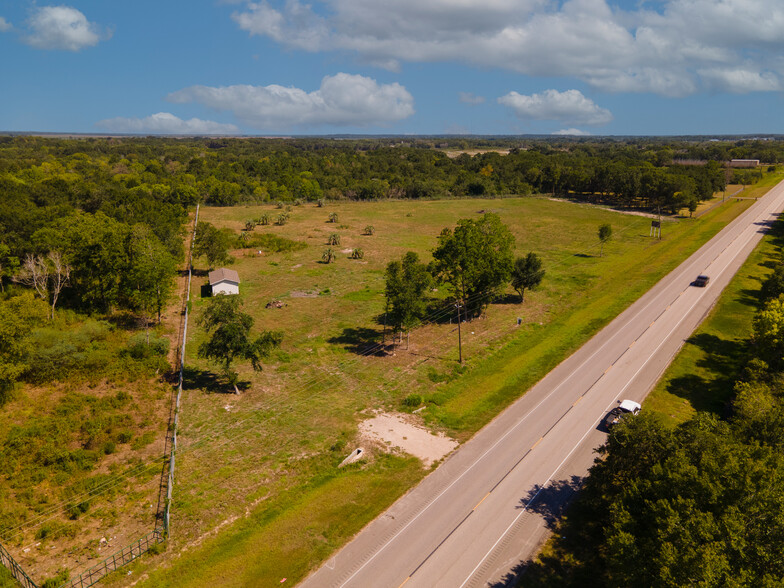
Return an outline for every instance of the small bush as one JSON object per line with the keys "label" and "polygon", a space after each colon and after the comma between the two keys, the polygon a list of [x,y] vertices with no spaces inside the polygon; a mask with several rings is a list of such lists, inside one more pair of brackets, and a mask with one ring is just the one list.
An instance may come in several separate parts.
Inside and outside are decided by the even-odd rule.
{"label": "small bush", "polygon": [[368,225],[364,228],[363,233],[365,235],[371,236],[375,233],[375,229],[372,225]]}
{"label": "small bush", "polygon": [[71,504],[67,506],[66,511],[70,520],[77,520],[82,514],[86,513],[89,509],[90,505],[89,501],[83,501],[76,504]]}
{"label": "small bush", "polygon": [[352,259],[360,259],[364,258],[364,252],[361,248],[357,248],[352,251],[352,252],[350,256]]}
{"label": "small bush", "polygon": [[330,213],[328,218],[328,222],[333,223],[337,223],[339,219],[338,213],[337,212],[333,212],[331,213]]}
{"label": "small bush", "polygon": [[121,431],[117,436],[117,443],[124,444],[128,443],[131,441],[132,437],[132,433],[128,431]]}
{"label": "small bush", "polygon": [[422,404],[423,400],[422,396],[418,394],[409,394],[403,401],[403,405],[407,407],[414,408],[418,407]]}
{"label": "small bush", "polygon": [[47,579],[41,584],[41,588],[57,588],[66,582],[70,579],[70,572],[66,569],[60,569],[55,576]]}
{"label": "small bush", "polygon": [[116,446],[114,442],[110,441],[106,441],[102,446],[102,450],[104,454],[109,455],[115,453],[116,449]]}
{"label": "small bush", "polygon": [[129,339],[126,351],[133,358],[139,360],[145,359],[156,356],[164,356],[168,353],[169,345],[169,340],[164,337],[158,337],[153,334],[149,334],[149,343],[147,333],[140,332],[135,334]]}
{"label": "small bush", "polygon": [[159,555],[165,550],[165,545],[164,541],[159,543],[155,543],[149,546],[147,552],[151,555]]}
{"label": "small bush", "polygon": [[330,234],[327,240],[327,244],[330,245],[340,245],[340,235],[336,233],[331,233],[333,234]]}

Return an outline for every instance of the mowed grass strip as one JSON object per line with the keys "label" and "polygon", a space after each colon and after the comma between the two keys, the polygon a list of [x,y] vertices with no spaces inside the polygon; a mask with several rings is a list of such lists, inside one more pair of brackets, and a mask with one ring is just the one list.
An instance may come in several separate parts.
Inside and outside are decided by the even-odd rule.
{"label": "mowed grass strip", "polygon": [[219,586],[279,586],[285,577],[288,586],[303,580],[308,571],[330,556],[335,550],[377,516],[380,507],[385,508],[423,477],[424,472],[417,459],[387,455],[378,456],[375,467],[367,469],[349,465],[345,470],[334,470],[298,484],[263,505],[231,527],[231,531],[206,541],[195,554],[186,554],[171,565],[155,571],[140,585],[160,587]]}
{"label": "mowed grass strip", "polygon": [[755,249],[726,288],[707,318],[687,341],[645,401],[645,409],[660,413],[666,421],[674,425],[687,420],[697,411],[709,411],[723,417],[726,413],[727,403],[732,400],[734,384],[748,360],[747,345],[752,332],[752,320],[760,306],[759,291],[762,284],[772,271],[774,264],[781,260],[781,249],[784,237],[784,222],[778,221]]}
{"label": "mowed grass strip", "polygon": [[[338,209],[352,241],[368,223],[377,229],[364,248],[370,259],[361,266],[343,258],[333,265],[316,264],[323,241],[318,240],[306,249],[270,256],[238,258],[237,270],[252,277],[244,288],[246,302],[261,326],[285,329],[289,338],[279,361],[260,374],[242,373],[251,379],[251,390],[239,398],[191,391],[184,404],[184,423],[193,418],[208,430],[212,419],[227,423],[240,417],[239,410],[251,410],[259,392],[267,400],[308,399],[287,386],[296,384],[296,375],[303,367],[327,369],[338,358],[354,358],[351,351],[329,339],[350,329],[372,328],[383,302],[383,266],[411,248],[426,259],[441,228],[486,209],[496,209],[517,236],[518,254],[537,250],[547,261],[548,276],[540,291],[526,294],[526,303],[493,305],[488,313],[488,325],[496,314],[505,318],[495,332],[473,344],[467,340],[470,359],[464,374],[438,385],[443,374],[454,374],[455,357],[421,365],[415,373],[394,364],[392,358],[363,358],[351,376],[360,384],[337,391],[331,400],[292,415],[283,456],[273,458],[270,472],[253,471],[251,484],[242,475],[281,450],[273,440],[257,434],[241,439],[243,450],[228,452],[229,468],[218,450],[190,473],[182,466],[197,459],[178,461],[178,485],[173,517],[175,537],[170,549],[180,551],[184,544],[198,539],[222,520],[239,517],[227,530],[179,556],[169,571],[156,573],[144,585],[160,585],[169,573],[181,586],[198,585],[217,568],[237,585],[272,585],[274,579],[302,577],[412,486],[425,472],[418,466],[402,478],[379,459],[353,478],[351,492],[328,493],[330,500],[322,503],[312,491],[317,480],[325,480],[325,488],[333,483],[335,460],[320,461],[317,468],[310,457],[327,450],[337,437],[350,440],[363,409],[381,406],[400,409],[399,400],[417,386],[431,394],[430,421],[448,426],[463,439],[469,437],[647,289],[753,202],[731,200],[697,220],[686,219],[665,223],[665,239],[660,242],[648,238],[649,219],[569,203],[534,198],[482,201],[360,204],[341,203]],[[287,535],[307,557],[276,555],[266,567],[242,562],[256,559],[256,546],[281,542],[280,531],[264,518],[274,504],[275,518],[291,523]],[[292,224],[273,229],[290,239],[306,239],[315,215],[325,224],[329,209],[293,208]],[[255,214],[249,209],[209,209],[206,218],[217,225],[241,227],[241,220]],[[279,293],[306,290],[312,298],[284,298],[304,313],[263,310],[262,302]],[[598,257],[597,227],[610,220],[616,234],[602,258]],[[362,384],[401,376],[410,384],[398,390],[374,390]],[[309,538],[310,520],[331,532],[328,550]],[[340,525],[337,520],[362,504],[358,524]],[[245,505],[267,490],[270,496],[245,517]],[[519,330],[507,327],[521,311],[526,321]],[[373,491],[372,480],[385,480],[386,493]],[[300,450],[292,437],[306,431]],[[210,478],[210,469],[227,476]],[[411,229],[411,217],[420,223]]]}

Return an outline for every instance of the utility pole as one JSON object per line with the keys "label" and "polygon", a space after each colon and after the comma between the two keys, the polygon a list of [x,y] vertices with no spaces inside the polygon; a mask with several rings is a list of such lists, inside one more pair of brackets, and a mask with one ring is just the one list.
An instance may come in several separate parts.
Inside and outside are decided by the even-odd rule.
{"label": "utility pole", "polygon": [[459,354],[459,363],[461,364],[463,363],[462,350],[461,327],[461,316],[460,312],[461,306],[461,299],[456,304],[458,315],[458,332]]}

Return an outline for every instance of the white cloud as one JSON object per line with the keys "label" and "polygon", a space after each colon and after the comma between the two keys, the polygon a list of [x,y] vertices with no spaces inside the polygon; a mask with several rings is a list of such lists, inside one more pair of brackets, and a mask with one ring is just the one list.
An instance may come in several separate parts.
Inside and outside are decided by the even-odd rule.
{"label": "white cloud", "polygon": [[497,99],[499,103],[511,108],[520,119],[541,120],[553,120],[568,124],[601,125],[609,123],[613,118],[609,110],[601,108],[579,91],[574,89],[561,92],[551,89],[538,94],[523,95],[513,91]]}
{"label": "white cloud", "polygon": [[[402,62],[456,61],[483,67],[500,67],[533,76],[552,77],[575,77],[608,92],[651,92],[669,96],[682,96],[705,90],[726,90],[737,92],[781,90],[784,65],[779,57],[784,51],[784,3],[779,0],[667,0],[641,4],[629,11],[608,5],[608,0],[399,0],[384,3],[376,0],[322,0],[316,9],[297,0],[261,0],[247,3],[231,15],[243,31],[271,38],[289,48],[311,51],[353,51],[366,62],[395,71]],[[722,70],[746,74],[717,75]]]}
{"label": "white cloud", "polygon": [[276,85],[262,86],[239,85],[224,87],[192,86],[170,94],[167,99],[176,103],[195,102],[219,111],[230,111],[242,122],[256,129],[283,129],[298,126],[317,126],[324,125],[361,127],[389,123],[406,118],[414,113],[413,98],[404,87],[396,83],[379,85],[375,80],[364,76],[340,73],[324,77],[318,90],[310,92],[297,88]]}
{"label": "white cloud", "polygon": [[11,24],[4,17],[0,16],[0,32],[7,32],[9,31],[13,28]]}
{"label": "white cloud", "polygon": [[468,92],[458,92],[460,102],[474,106],[481,104],[485,102],[485,97],[481,96]]}
{"label": "white cloud", "polygon": [[89,22],[83,13],[74,8],[66,6],[44,6],[36,9],[28,22],[30,33],[25,39],[26,43],[38,49],[56,49],[72,51],[78,51],[86,47],[94,46],[104,38],[109,38],[111,35],[93,23]]}
{"label": "white cloud", "polygon": [[553,132],[552,135],[559,136],[590,136],[592,133],[575,128],[567,128],[569,129],[564,129]]}
{"label": "white cloud", "polygon": [[232,124],[225,124],[194,118],[185,121],[170,113],[161,112],[144,118],[128,118],[120,117],[99,121],[95,126],[110,132],[121,133],[138,133],[190,135],[230,135],[239,133],[239,128]]}

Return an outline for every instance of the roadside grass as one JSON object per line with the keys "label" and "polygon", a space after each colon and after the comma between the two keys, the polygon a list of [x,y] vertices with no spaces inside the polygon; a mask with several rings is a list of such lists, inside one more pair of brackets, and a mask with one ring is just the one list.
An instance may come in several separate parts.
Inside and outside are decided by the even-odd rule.
{"label": "roadside grass", "polygon": [[379,507],[385,508],[423,477],[423,471],[417,459],[380,454],[372,467],[349,466],[344,469],[314,467],[321,473],[310,479],[303,475],[287,488],[232,526],[232,531],[207,540],[198,551],[206,556],[196,566],[190,565],[189,558],[176,560],[172,566],[155,570],[145,581],[145,585],[161,587],[202,586],[269,586],[281,584],[285,578],[286,585],[294,585],[303,579],[309,570],[325,559],[349,538],[358,532],[378,514]]}
{"label": "roadside grass", "polygon": [[748,358],[747,348],[752,329],[752,320],[760,305],[759,289],[781,257],[780,253],[784,236],[784,221],[777,221],[746,261],[724,291],[706,319],[689,339],[646,399],[645,409],[661,413],[664,421],[675,425],[688,419],[697,411],[708,411],[724,417],[733,393],[733,387]]}
{"label": "roadside grass", "polygon": [[[227,393],[229,387],[211,375],[213,368],[195,356],[204,334],[191,328],[186,356],[190,372],[184,397],[171,544],[165,556],[138,562],[136,570],[143,575],[163,558],[171,568],[153,574],[142,585],[159,585],[166,576],[203,578],[213,567],[234,575],[221,561],[238,562],[255,545],[272,545],[281,540],[271,526],[249,524],[286,495],[309,497],[315,479],[331,480],[337,463],[355,447],[357,423],[371,414],[371,409],[404,410],[402,399],[415,392],[428,400],[425,420],[465,440],[753,202],[732,200],[698,219],[666,220],[662,242],[648,238],[650,219],[547,198],[504,199],[426,202],[330,203],[326,208],[296,207],[287,225],[255,228],[309,244],[302,250],[273,253],[235,252],[245,308],[256,318],[256,328],[277,328],[287,333],[282,349],[268,360],[262,374],[240,369],[246,390],[239,396]],[[543,257],[547,274],[540,290],[526,293],[525,305],[510,296],[489,307],[486,316],[463,325],[466,367],[458,370],[455,325],[446,320],[413,331],[408,350],[405,339],[392,356],[363,355],[368,346],[382,337],[383,269],[388,262],[413,249],[426,261],[442,228],[483,211],[496,211],[517,236],[518,255],[534,251]],[[377,457],[354,482],[353,492],[367,492],[370,478],[386,479],[390,492],[378,498],[368,492],[367,523],[415,483],[394,485],[383,469],[384,460]],[[362,527],[336,531],[331,548],[291,566],[279,560],[270,576],[261,568],[242,577],[245,584],[276,576],[299,578]],[[342,250],[362,246],[366,259],[359,261],[340,256],[335,264],[320,264],[321,252],[336,223],[327,223],[328,213],[338,211]],[[271,207],[202,209],[202,219],[238,232],[246,220]],[[319,528],[338,529],[335,512],[357,506],[351,494],[334,494]],[[598,258],[598,225],[610,221],[615,236]],[[315,548],[302,528],[308,521],[300,519],[291,532],[306,553]],[[196,299],[193,317],[198,317],[207,301]],[[264,308],[271,299],[282,300],[284,308]],[[369,223],[377,229],[374,236],[360,234]],[[214,539],[211,530],[231,524]],[[308,517],[322,517],[314,503]],[[280,512],[297,511],[292,500]],[[235,554],[231,538],[239,532]]]}

